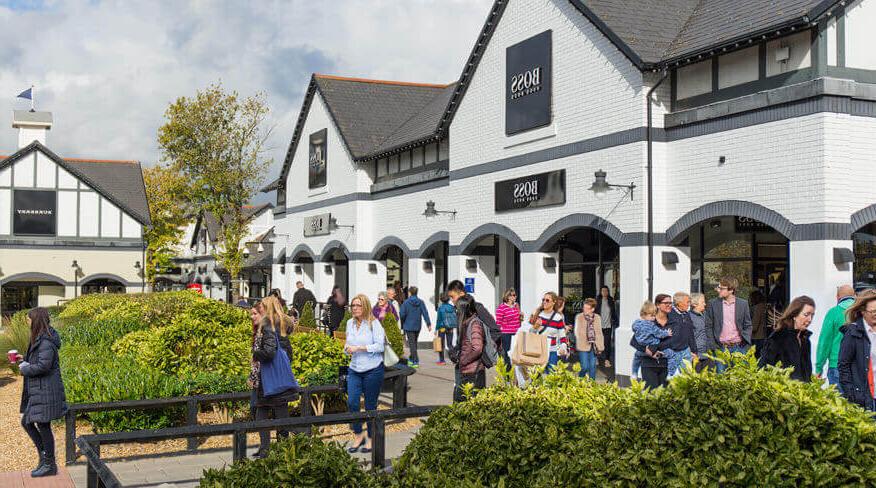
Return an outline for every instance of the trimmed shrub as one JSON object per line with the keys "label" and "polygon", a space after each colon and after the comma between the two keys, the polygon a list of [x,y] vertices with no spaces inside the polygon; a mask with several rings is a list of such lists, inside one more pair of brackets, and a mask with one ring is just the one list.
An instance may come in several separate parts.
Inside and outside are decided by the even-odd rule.
{"label": "trimmed shrub", "polygon": [[307,328],[312,329],[316,329],[317,327],[316,319],[314,315],[314,305],[310,302],[306,302],[303,308],[303,311],[300,311],[300,315],[298,323],[298,326]]}
{"label": "trimmed shrub", "polygon": [[393,350],[398,356],[400,358],[404,356],[404,345],[405,339],[397,320],[391,313],[387,313],[382,323],[386,336]]}
{"label": "trimmed shrub", "polygon": [[378,483],[381,477],[372,476],[355,460],[348,455],[344,447],[336,442],[323,442],[318,436],[294,435],[288,439],[273,444],[266,458],[258,460],[244,460],[230,467],[205,470],[199,486],[203,488],[283,488],[287,487],[364,488],[386,486]]}
{"label": "trimmed shrub", "polygon": [[306,386],[312,384],[329,384],[338,382],[339,367],[348,364],[348,359],[343,350],[343,344],[322,333],[301,333],[289,336],[293,353],[292,364],[293,373],[301,386]]}
{"label": "trimmed shrub", "polygon": [[684,372],[663,389],[648,393],[638,384],[626,390],[577,379],[565,371],[537,379],[526,391],[499,385],[482,392],[468,402],[445,407],[432,415],[395,466],[400,475],[416,468],[452,479],[483,480],[489,485],[551,487],[570,486],[872,486],[876,481],[876,425],[867,413],[843,400],[834,390],[790,380],[788,371],[775,368],[758,369],[753,355],[721,355],[734,364],[725,374]]}

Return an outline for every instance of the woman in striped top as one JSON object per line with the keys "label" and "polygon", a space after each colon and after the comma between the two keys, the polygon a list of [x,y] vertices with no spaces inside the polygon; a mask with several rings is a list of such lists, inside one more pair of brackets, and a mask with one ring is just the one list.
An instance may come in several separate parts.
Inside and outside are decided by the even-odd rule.
{"label": "woman in striped top", "polygon": [[497,309],[495,314],[496,322],[500,329],[501,334],[502,356],[505,364],[506,370],[510,370],[511,364],[509,355],[511,340],[520,327],[522,318],[516,292],[514,288],[508,288],[503,295],[502,302]]}
{"label": "woman in striped top", "polygon": [[556,367],[559,357],[568,355],[568,341],[566,333],[566,326],[563,314],[556,310],[559,299],[558,295],[553,292],[546,292],[543,297],[542,303],[530,319],[534,331],[544,335],[548,338],[549,356],[546,372],[549,373]]}

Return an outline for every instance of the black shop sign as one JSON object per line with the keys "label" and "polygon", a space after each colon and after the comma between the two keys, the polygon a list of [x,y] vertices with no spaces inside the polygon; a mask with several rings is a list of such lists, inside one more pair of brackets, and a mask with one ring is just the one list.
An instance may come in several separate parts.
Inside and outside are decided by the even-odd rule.
{"label": "black shop sign", "polygon": [[56,235],[56,221],[57,193],[52,191],[20,190],[16,189],[13,194],[13,235]]}
{"label": "black shop sign", "polygon": [[506,125],[506,135],[510,135],[551,124],[552,50],[552,31],[549,30],[507,48],[506,53],[505,113]]}
{"label": "black shop sign", "polygon": [[309,140],[309,158],[308,165],[309,189],[320,188],[326,186],[327,180],[327,160],[326,156],[327,148],[327,129],[323,129],[310,135]]}
{"label": "black shop sign", "polygon": [[565,169],[508,180],[495,182],[495,212],[526,208],[534,208],[555,205],[561,205],[565,203]]}

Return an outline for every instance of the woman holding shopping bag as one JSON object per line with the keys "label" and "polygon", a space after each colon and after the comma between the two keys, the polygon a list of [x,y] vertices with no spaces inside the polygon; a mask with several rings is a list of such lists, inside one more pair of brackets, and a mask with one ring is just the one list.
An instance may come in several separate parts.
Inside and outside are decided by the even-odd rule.
{"label": "woman holding shopping bag", "polygon": [[[264,314],[256,329],[253,341],[253,359],[249,382],[255,394],[255,420],[267,420],[272,414],[275,419],[289,418],[288,404],[298,398],[299,386],[291,370],[292,349],[288,337],[294,326],[291,318],[285,315],[284,308],[276,297],[270,296],[261,301]],[[260,432],[260,447],[253,457],[260,458],[267,456],[270,440],[270,432]],[[277,433],[278,438],[288,437],[288,432],[280,428]]]}

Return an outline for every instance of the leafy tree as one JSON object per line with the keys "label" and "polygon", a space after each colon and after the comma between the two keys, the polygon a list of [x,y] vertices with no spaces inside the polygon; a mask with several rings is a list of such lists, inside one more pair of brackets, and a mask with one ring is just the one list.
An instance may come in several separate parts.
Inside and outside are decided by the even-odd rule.
{"label": "leafy tree", "polygon": [[143,174],[148,201],[152,224],[144,230],[144,239],[146,243],[146,253],[145,274],[146,280],[150,285],[154,285],[156,275],[173,266],[172,258],[176,255],[175,245],[179,242],[183,232],[187,217],[185,202],[185,181],[177,171],[167,166],[159,165],[144,169]]}
{"label": "leafy tree", "polygon": [[248,233],[248,221],[244,206],[255,196],[271,160],[265,156],[265,143],[272,130],[264,128],[264,121],[269,111],[264,95],[260,93],[244,99],[235,92],[227,93],[220,83],[216,83],[192,97],[180,97],[168,107],[165,113],[167,121],[159,130],[158,139],[163,161],[168,162],[186,181],[188,201],[199,214],[210,211],[216,218],[220,229],[218,237],[221,243],[214,252],[217,261],[223,265],[233,280],[237,280],[244,258],[241,243]]}

